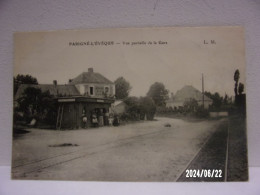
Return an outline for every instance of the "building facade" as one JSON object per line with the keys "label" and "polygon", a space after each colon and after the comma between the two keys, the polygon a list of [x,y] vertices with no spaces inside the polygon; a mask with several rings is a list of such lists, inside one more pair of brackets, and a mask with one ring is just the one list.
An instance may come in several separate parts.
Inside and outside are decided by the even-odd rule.
{"label": "building facade", "polygon": [[15,96],[15,100],[23,96],[25,89],[29,87],[39,88],[43,92],[49,91],[50,94],[54,97],[53,99],[56,103],[57,107],[56,118],[56,123],[55,125],[57,129],[71,129],[86,128],[94,126],[100,126],[107,125],[108,117],[111,110],[111,105],[115,99],[115,84],[111,81],[106,78],[102,75],[98,73],[94,72],[93,68],[89,68],[88,72],[84,72],[79,75],[73,79],[70,79],[68,84],[64,85],[58,85],[56,80],[52,85],[41,85],[43,84],[35,85],[31,85],[23,84],[19,87],[17,92]]}
{"label": "building facade", "polygon": [[111,109],[113,113],[118,114],[122,114],[126,112],[126,108],[127,106],[125,102],[121,100],[117,100],[111,105]]}
{"label": "building facade", "polygon": [[203,105],[204,103],[204,108],[206,109],[210,108],[209,107],[213,102],[210,98],[205,95],[203,96],[202,92],[201,92],[192,86],[189,85],[185,86],[176,92],[175,96],[172,96],[166,103],[166,107],[169,108],[177,109],[183,107],[185,102],[191,101],[192,100],[196,100],[199,106]]}

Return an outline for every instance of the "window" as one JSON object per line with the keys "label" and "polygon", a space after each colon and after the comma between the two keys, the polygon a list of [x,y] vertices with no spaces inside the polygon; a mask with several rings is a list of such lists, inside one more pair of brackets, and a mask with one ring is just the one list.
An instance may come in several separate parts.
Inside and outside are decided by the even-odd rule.
{"label": "window", "polygon": [[105,94],[108,94],[109,91],[109,87],[105,87]]}
{"label": "window", "polygon": [[90,95],[94,95],[94,87],[90,87],[89,90],[90,88]]}

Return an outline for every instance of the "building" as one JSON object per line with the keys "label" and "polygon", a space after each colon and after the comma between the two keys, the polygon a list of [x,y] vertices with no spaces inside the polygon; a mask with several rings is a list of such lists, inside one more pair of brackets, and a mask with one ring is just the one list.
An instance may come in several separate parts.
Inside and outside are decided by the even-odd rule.
{"label": "building", "polygon": [[71,85],[75,86],[78,91],[80,95],[89,97],[98,98],[102,98],[107,97],[105,98],[111,97],[109,98],[114,97],[115,93],[115,84],[106,78],[102,75],[93,71],[93,68],[88,68],[88,72],[84,72],[75,78],[69,80],[69,85]]}
{"label": "building", "polygon": [[114,100],[116,101],[112,104],[111,109],[113,113],[117,114],[121,114],[126,112],[126,108],[127,106],[125,102],[121,100]]}
{"label": "building", "polygon": [[[41,84],[37,85],[31,85],[23,84],[19,87],[17,92],[15,96],[15,100],[22,96],[25,89],[29,87],[39,88],[43,92],[49,91],[50,94],[54,96],[54,99],[57,103],[57,112],[56,129],[76,129],[84,127],[89,127],[93,126],[92,120],[94,116],[98,119],[99,126],[106,125],[106,118],[111,107],[111,105],[114,101],[115,93],[115,84],[106,78],[102,75],[98,73],[94,72],[93,68],[89,68],[88,72],[84,72],[79,75],[73,79],[70,79],[68,85],[58,85],[57,81],[53,81],[52,85],[48,84],[48,85]],[[84,123],[83,117],[87,119]]]}
{"label": "building", "polygon": [[[203,96],[202,92],[201,92],[192,86],[189,85],[185,86],[176,92],[175,96],[172,96],[166,103],[166,107],[169,108],[177,108],[183,107],[184,103],[193,99],[197,101],[198,103],[198,105],[203,105]],[[207,109],[209,108],[209,104],[210,106],[213,102],[210,98],[205,95],[204,96],[204,108]]]}

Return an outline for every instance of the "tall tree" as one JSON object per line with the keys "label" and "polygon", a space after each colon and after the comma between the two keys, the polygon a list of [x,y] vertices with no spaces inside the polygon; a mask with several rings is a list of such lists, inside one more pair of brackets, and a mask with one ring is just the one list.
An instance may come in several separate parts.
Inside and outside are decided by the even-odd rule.
{"label": "tall tree", "polygon": [[127,98],[130,92],[131,88],[131,87],[130,83],[123,78],[124,77],[120,77],[116,79],[114,83],[115,83],[115,91],[116,89],[115,93],[116,99],[123,99]]}
{"label": "tall tree", "polygon": [[239,83],[238,91],[239,95],[242,95],[244,91],[244,84],[243,83]]}
{"label": "tall tree", "polygon": [[234,74],[235,88],[234,87],[235,96],[239,95],[238,94],[238,82],[240,77],[240,73],[238,69],[237,69]]}
{"label": "tall tree", "polygon": [[147,91],[147,96],[152,98],[156,106],[165,106],[166,102],[166,101],[168,98],[168,93],[169,93],[167,89],[165,88],[164,84],[159,82],[154,82],[156,83],[152,84],[148,92]]}
{"label": "tall tree", "polygon": [[238,69],[237,69],[234,74],[235,88],[234,87],[235,97],[235,104],[241,108],[243,113],[245,114],[246,98],[245,100],[246,96],[243,92],[244,92],[244,84],[240,82],[239,81],[240,77],[240,73]]}
{"label": "tall tree", "polygon": [[15,78],[14,76],[13,82],[14,86],[14,95],[15,95],[18,89],[21,84],[38,84],[38,82],[36,78],[31,76],[32,75],[22,75],[18,74]]}

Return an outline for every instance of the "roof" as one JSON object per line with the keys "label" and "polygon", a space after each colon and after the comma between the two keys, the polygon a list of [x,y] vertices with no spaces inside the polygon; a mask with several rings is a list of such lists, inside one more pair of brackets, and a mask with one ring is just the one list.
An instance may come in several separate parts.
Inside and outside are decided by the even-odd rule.
{"label": "roof", "polygon": [[82,73],[71,81],[70,84],[74,84],[75,86],[75,84],[88,83],[92,83],[109,84],[113,84],[113,82],[109,80],[102,75],[98,73],[94,72],[84,72]]}
{"label": "roof", "polygon": [[115,100],[114,105],[115,106],[117,106],[121,104],[125,104],[124,101],[120,100]]}
{"label": "roof", "polygon": [[45,84],[41,84],[37,85],[33,84],[21,84],[18,89],[15,95],[15,100],[22,96],[26,88],[30,87],[37,88],[42,90],[42,92],[46,92],[49,91],[51,95],[58,96],[58,95],[67,96],[73,96],[80,95],[78,91],[74,85],[61,85]]}
{"label": "roof", "polygon": [[[175,97],[174,95],[174,99],[169,101],[170,102],[182,102],[188,99],[194,99],[198,101],[202,101],[203,97],[203,96],[202,92],[201,92],[192,86],[191,85],[187,85],[185,86],[181,89],[177,91]],[[210,98],[205,95],[204,96],[204,101],[213,101]]]}

